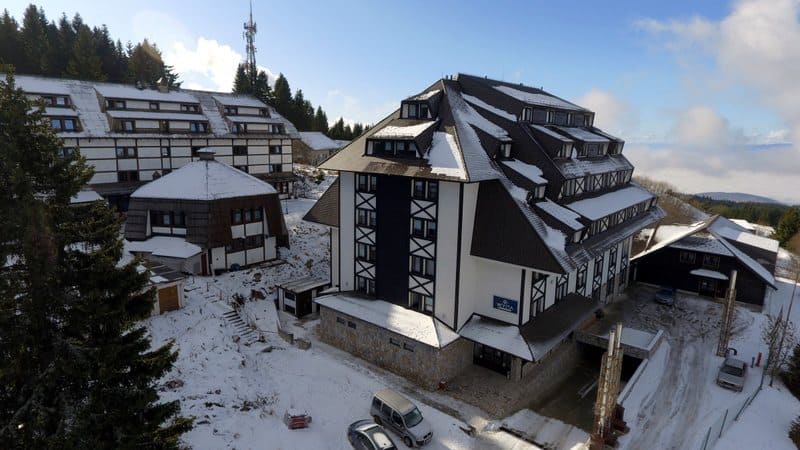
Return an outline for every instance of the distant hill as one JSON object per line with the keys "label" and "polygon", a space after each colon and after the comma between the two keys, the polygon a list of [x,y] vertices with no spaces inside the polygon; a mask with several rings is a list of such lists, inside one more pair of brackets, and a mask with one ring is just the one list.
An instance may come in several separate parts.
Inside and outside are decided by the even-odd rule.
{"label": "distant hill", "polygon": [[732,202],[737,203],[760,203],[781,204],[783,203],[770,198],[746,193],[712,192],[703,192],[694,194],[694,197],[702,197],[718,201]]}

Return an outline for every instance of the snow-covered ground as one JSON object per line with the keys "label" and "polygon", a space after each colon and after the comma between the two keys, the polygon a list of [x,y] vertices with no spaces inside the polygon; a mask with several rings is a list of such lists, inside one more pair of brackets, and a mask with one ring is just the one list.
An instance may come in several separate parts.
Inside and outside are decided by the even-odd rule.
{"label": "snow-covered ground", "polygon": [[[283,312],[279,313],[282,328],[311,341],[311,349],[303,350],[282,340],[275,331],[276,312],[272,304],[275,284],[311,274],[328,278],[328,237],[326,228],[302,221],[302,217],[313,203],[313,198],[283,201],[292,249],[282,249],[281,257],[287,263],[269,267],[261,267],[214,277],[195,277],[187,283],[185,308],[148,319],[145,323],[155,347],[171,340],[180,353],[172,371],[163,378],[160,389],[162,401],[181,400],[181,414],[195,417],[195,428],[182,437],[185,445],[197,449],[347,449],[346,428],[351,422],[368,417],[372,393],[382,388],[392,387],[413,399],[434,428],[434,440],[426,449],[537,449],[506,433],[487,429],[486,414],[478,409],[441,394],[423,391],[405,380],[318,341],[314,332],[315,321],[298,321]],[[222,316],[231,309],[227,301],[235,292],[249,297],[251,290],[267,292],[267,300],[248,301],[245,306],[246,315],[255,318],[266,341],[247,345],[236,339],[237,329]],[[281,420],[287,410],[306,411],[313,419],[308,429],[290,431]],[[311,183],[305,194],[317,198],[331,181],[330,176],[319,185]],[[479,431],[474,438],[466,433],[471,424]],[[392,436],[400,448],[405,448],[398,437]]]}

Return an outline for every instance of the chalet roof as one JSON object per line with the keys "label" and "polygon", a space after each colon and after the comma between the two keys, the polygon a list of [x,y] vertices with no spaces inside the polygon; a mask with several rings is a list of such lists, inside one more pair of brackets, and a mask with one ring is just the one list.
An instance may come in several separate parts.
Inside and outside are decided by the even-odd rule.
{"label": "chalet roof", "polygon": [[[684,248],[688,245],[695,245],[695,249],[702,251],[709,250],[708,253],[730,256],[736,259],[758,277],[771,287],[776,288],[774,276],[769,270],[735,245],[732,242],[752,241],[750,237],[742,237],[735,231],[744,229],[721,216],[715,215],[689,226],[673,226],[662,232],[657,228],[649,240],[644,250],[630,259],[639,259],[656,252],[667,247]],[[697,241],[704,240],[708,241],[701,247]]]}
{"label": "chalet roof", "polygon": [[272,124],[279,124],[285,122],[281,118],[267,117],[261,116],[235,115],[225,117],[232,122],[243,123],[249,123]]}
{"label": "chalet roof", "polygon": [[298,293],[305,292],[309,290],[324,286],[330,284],[329,280],[323,278],[309,276],[276,285],[287,291]]}
{"label": "chalet roof", "polygon": [[316,131],[306,131],[304,132],[299,132],[300,139],[312,150],[322,151],[339,149],[341,146],[334,140],[325,135],[324,133]]}
{"label": "chalet roof", "polygon": [[589,319],[599,306],[599,302],[575,293],[571,293],[557,301],[554,305],[530,320],[527,324],[523,325],[520,330],[522,336],[528,344],[534,361],[542,359],[573,331]]}
{"label": "chalet roof", "polygon": [[304,220],[333,227],[339,227],[339,178],[337,178],[310,209],[303,218]]}
{"label": "chalet roof", "polygon": [[[204,91],[183,89],[174,89],[164,93],[154,89],[139,89],[130,85],[25,75],[15,75],[15,80],[18,86],[28,93],[43,95],[47,94],[68,95],[71,100],[71,108],[46,108],[45,116],[78,116],[81,124],[80,131],[62,133],[70,137],[98,137],[153,138],[190,136],[207,138],[222,137],[235,137],[220,110],[216,98],[221,99],[223,104],[238,103],[257,104],[268,109],[271,120],[283,123],[286,134],[282,136],[295,137],[297,133],[296,128],[273,108],[251,97]],[[133,134],[112,130],[109,121],[109,117],[124,118],[209,121],[210,131],[201,135],[175,132],[166,133],[154,132]],[[105,106],[98,97],[118,99],[180,103],[199,104],[202,111],[197,113],[173,112],[164,110],[154,111],[104,110]],[[270,135],[270,137],[281,137],[281,135]],[[247,122],[254,122],[248,116]],[[251,132],[248,136],[257,135]]]}
{"label": "chalet roof", "polygon": [[531,105],[547,106],[576,111],[585,111],[585,109],[572,103],[538,89],[522,86],[516,86],[512,87],[507,84],[499,84],[494,86],[495,89],[522,102]]}
{"label": "chalet roof", "polygon": [[254,97],[243,95],[228,95],[217,93],[212,95],[212,98],[224,106],[235,106],[259,108],[265,108],[267,105]]}
{"label": "chalet roof", "polygon": [[195,200],[211,200],[276,194],[277,192],[271,185],[251,175],[219,161],[211,159],[191,162],[176,170],[144,185],[131,194],[131,198],[149,198]]}
{"label": "chalet roof", "polygon": [[594,197],[580,200],[565,205],[566,207],[591,220],[597,220],[609,215],[637,204],[655,198],[654,194],[635,184]]}
{"label": "chalet roof", "polygon": [[200,246],[187,242],[184,238],[173,236],[155,236],[143,241],[129,241],[126,250],[133,253],[146,253],[156,256],[184,259],[203,252]]}

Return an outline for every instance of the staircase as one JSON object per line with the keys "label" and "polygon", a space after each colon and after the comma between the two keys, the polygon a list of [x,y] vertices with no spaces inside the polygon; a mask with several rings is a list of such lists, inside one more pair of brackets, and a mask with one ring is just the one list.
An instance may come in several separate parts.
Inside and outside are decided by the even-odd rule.
{"label": "staircase", "polygon": [[239,314],[236,310],[232,309],[222,315],[226,320],[228,322],[233,325],[236,331],[236,335],[241,339],[238,341],[248,346],[259,341],[259,334],[252,328],[244,322]]}

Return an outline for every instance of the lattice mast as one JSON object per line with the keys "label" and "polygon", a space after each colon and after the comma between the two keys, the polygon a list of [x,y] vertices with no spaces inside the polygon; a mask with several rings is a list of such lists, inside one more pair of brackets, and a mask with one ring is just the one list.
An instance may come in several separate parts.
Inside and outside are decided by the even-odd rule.
{"label": "lattice mast", "polygon": [[244,30],[244,38],[246,41],[246,47],[247,59],[246,63],[250,86],[255,86],[257,76],[256,61],[255,52],[256,54],[255,40],[255,36],[257,32],[257,28],[256,24],[253,20],[252,7],[252,0],[250,2],[250,13],[248,22],[245,22],[243,26]]}
{"label": "lattice mast", "polygon": [[613,440],[612,432],[612,421],[617,403],[621,375],[623,356],[621,345],[622,324],[618,323],[609,335],[608,350],[603,354],[598,383],[597,399],[594,409],[594,425],[590,440],[590,450],[603,450],[607,441]]}
{"label": "lattice mast", "polygon": [[736,280],[737,282],[737,271],[733,270],[731,274],[729,287],[726,292],[726,296],[721,319],[718,345],[716,355],[722,357],[726,356],[732,330],[733,322],[735,318]]}

